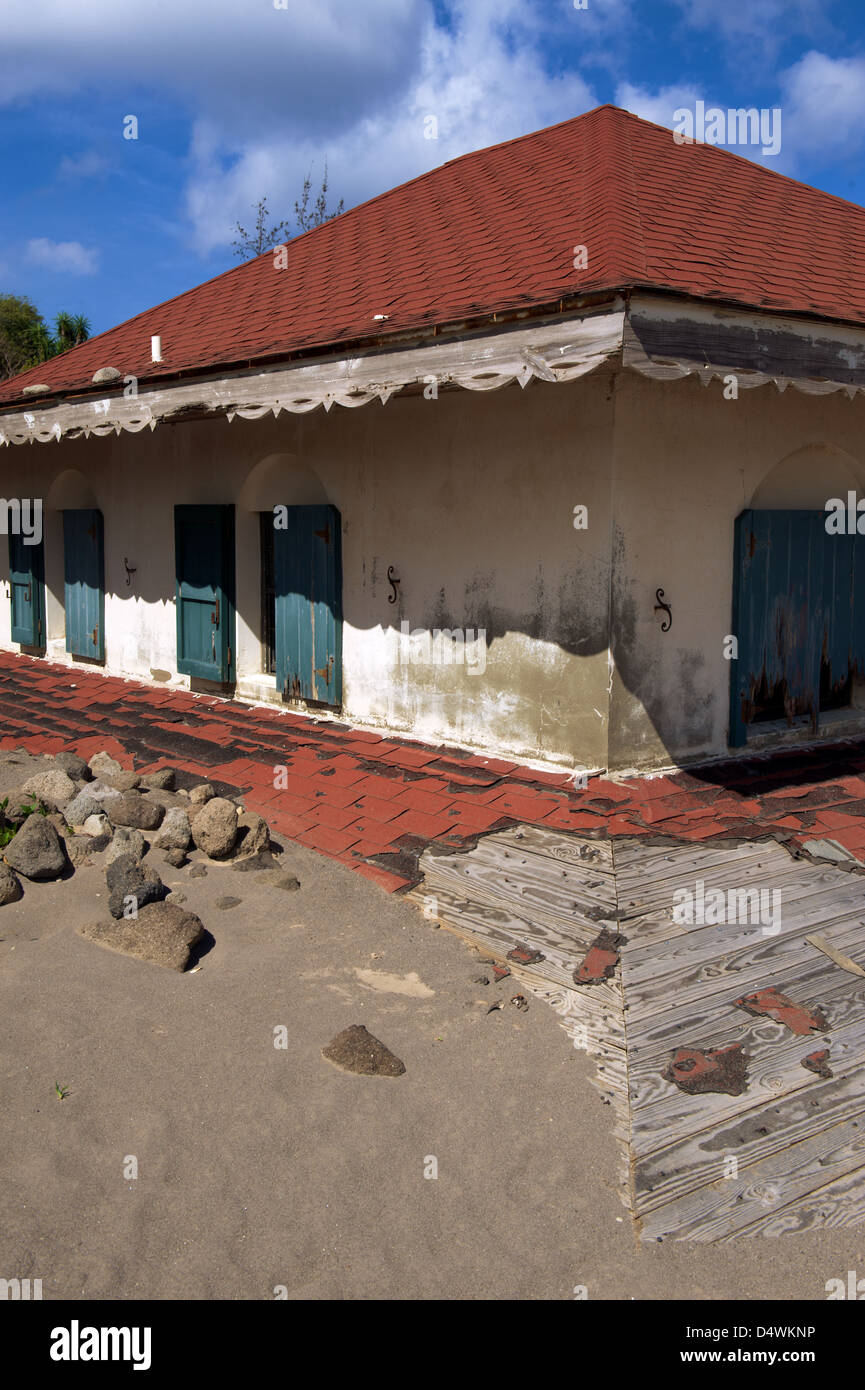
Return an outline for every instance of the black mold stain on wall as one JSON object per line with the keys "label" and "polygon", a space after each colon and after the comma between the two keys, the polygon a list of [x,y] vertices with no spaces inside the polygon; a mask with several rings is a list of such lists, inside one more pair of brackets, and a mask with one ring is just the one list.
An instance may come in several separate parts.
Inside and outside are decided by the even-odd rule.
{"label": "black mold stain on wall", "polygon": [[618,678],[625,692],[644,710],[648,723],[641,717],[637,726],[624,709],[611,713],[610,744],[612,766],[639,764],[640,746],[651,748],[657,737],[671,756],[705,747],[713,738],[716,695],[699,677],[706,667],[706,653],[696,648],[680,648],[675,640],[675,604],[672,638],[646,620],[655,614],[640,611],[640,601],[653,605],[651,586],[641,601],[644,588],[629,572],[627,549],[623,532],[616,526],[613,538],[613,576],[610,644]]}
{"label": "black mold stain on wall", "polygon": [[486,646],[510,633],[519,633],[534,640],[555,645],[570,655],[589,656],[607,648],[607,593],[606,576],[596,571],[587,578],[584,572],[576,571],[561,581],[554,592],[550,592],[541,573],[527,587],[525,608],[515,609],[496,600],[497,579],[494,572],[476,574],[465,584],[461,601],[450,601],[446,585],[440,588],[433,603],[424,613],[418,626],[428,629],[480,629],[485,631]]}

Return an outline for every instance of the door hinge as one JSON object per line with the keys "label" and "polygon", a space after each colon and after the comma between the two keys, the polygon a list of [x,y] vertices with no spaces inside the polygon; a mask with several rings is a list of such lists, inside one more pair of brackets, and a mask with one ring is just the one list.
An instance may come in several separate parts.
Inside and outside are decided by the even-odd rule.
{"label": "door hinge", "polygon": [[93,644],[98,646],[98,627],[94,626],[93,630],[91,635]]}
{"label": "door hinge", "polygon": [[232,650],[230,645],[227,650],[227,664],[229,671],[232,664]]}
{"label": "door hinge", "polygon": [[314,535],[319,538],[323,539],[328,547],[330,546],[330,528],[329,523],[326,523],[324,530],[315,531]]}
{"label": "door hinge", "polygon": [[332,654],[328,659],[326,667],[320,668],[314,668],[314,674],[322,679],[329,685],[332,679],[333,664],[334,660]]}
{"label": "door hinge", "polygon": [[42,630],[42,622],[41,618],[37,620],[37,635],[41,638]]}

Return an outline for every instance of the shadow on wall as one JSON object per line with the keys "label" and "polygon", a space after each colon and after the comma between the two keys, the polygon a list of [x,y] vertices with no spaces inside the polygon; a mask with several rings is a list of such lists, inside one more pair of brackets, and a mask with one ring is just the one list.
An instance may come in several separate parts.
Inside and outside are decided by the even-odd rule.
{"label": "shadow on wall", "polygon": [[[117,497],[110,478],[91,480],[78,469],[66,469],[53,480],[44,497],[43,520],[46,560],[47,627],[49,639],[63,638],[65,585],[63,511],[99,508],[105,519],[105,597],[173,606],[175,601],[174,498],[167,499],[160,529],[141,517],[133,502],[128,503],[124,517],[117,517]],[[310,505],[327,500],[320,478],[289,453],[267,455],[250,471],[236,500],[236,548],[259,555],[259,526],[257,513],[270,510],[279,501],[294,505]],[[238,592],[238,608],[259,640],[261,636],[260,586],[254,581],[247,592]]]}
{"label": "shadow on wall", "polygon": [[[634,765],[634,745],[644,740],[648,762],[664,747],[670,760],[717,738],[719,702],[726,722],[727,691],[717,697],[717,676],[706,672],[707,639],[697,623],[687,637],[678,611],[669,637],[660,635],[654,588],[665,576],[646,573],[653,560],[632,534],[616,527],[610,555],[608,420],[600,386],[594,404],[587,399],[587,379],[568,388],[535,382],[523,393],[516,387],[482,397],[454,392],[433,429],[420,433],[415,401],[394,399],[386,412],[345,412],[345,419],[294,417],[290,420],[176,425],[178,488],[149,499],[141,514],[121,515],[116,473],[144,475],[162,440],[147,435],[99,442],[123,453],[106,452],[106,467],[90,476],[69,468],[54,481],[46,498],[46,584],[62,620],[63,584],[62,509],[99,506],[105,515],[106,593],[112,597],[174,606],[173,504],[233,500],[236,508],[237,614],[253,642],[263,639],[259,515],[278,506],[335,505],[342,514],[347,575],[343,593],[343,619],[354,630],[401,634],[405,629],[483,631],[487,648],[502,639],[525,638],[550,650],[516,652],[524,673],[512,673],[521,707],[546,704],[545,717],[567,723],[574,706],[586,703],[578,671],[555,663],[556,654],[594,658],[606,651],[612,602],[612,649],[621,703],[613,714],[631,748],[623,765]],[[813,507],[860,484],[858,463],[830,444],[798,450],[770,468],[747,503],[756,508]],[[705,519],[727,611],[732,601],[733,513],[721,538],[711,515]],[[245,475],[236,490],[216,466],[210,478],[188,466],[194,450],[201,459],[231,457]],[[575,545],[571,505],[585,499],[594,507],[589,545]],[[471,696],[493,698],[494,666],[483,681],[472,682]],[[267,443],[287,436],[292,450],[267,452]],[[458,468],[436,468],[436,459],[459,460]],[[537,412],[524,410],[524,396],[541,402]],[[124,558],[137,568],[128,586]],[[224,442],[227,429],[234,431],[229,452]]]}
{"label": "shadow on wall", "polygon": [[65,587],[63,511],[98,508],[100,504],[92,485],[86,476],[77,469],[66,469],[55,478],[46,492],[43,503],[43,528],[45,563],[46,619],[46,636],[49,641],[63,639],[65,635]]}
{"label": "shadow on wall", "polygon": [[[406,630],[473,633],[473,640],[483,640],[488,649],[497,640],[516,633],[573,655],[595,653],[606,648],[606,578],[588,567],[574,565],[570,573],[552,585],[545,579],[543,562],[538,557],[512,549],[513,570],[524,566],[524,580],[518,586],[524,598],[520,608],[504,608],[496,596],[499,561],[495,554],[484,555],[484,532],[473,513],[462,519],[456,514],[449,526],[449,543],[459,545],[459,532],[463,530],[463,553],[478,565],[463,582],[444,583],[430,598],[427,577],[435,562],[428,555],[416,556],[423,566],[424,584],[416,584],[412,559],[399,535],[394,535],[394,552],[404,557],[388,577],[387,557],[372,556],[365,567],[363,587],[343,586],[343,619],[359,631],[380,627],[403,638]],[[313,469],[300,463],[295,454],[273,454],[254,466],[242,485],[237,498],[237,546],[258,544],[258,516],[280,506],[311,506],[337,503]],[[252,630],[260,630],[260,597],[251,567],[247,566],[247,593],[238,592],[238,611]],[[562,542],[567,545],[573,535],[572,516],[562,514]],[[429,539],[435,547],[435,531],[430,527]]]}
{"label": "shadow on wall", "polygon": [[[653,612],[656,600],[650,581],[638,582],[631,576],[627,558],[628,540],[618,527],[615,531],[613,565],[613,605],[611,648],[621,688],[616,698],[618,710],[611,720],[610,766],[614,768],[641,766],[640,741],[648,763],[658,760],[658,745],[668,753],[670,762],[680,757],[718,751],[718,717],[727,730],[730,664],[723,656],[725,638],[732,633],[735,516],[729,516],[725,537],[719,542],[724,563],[717,580],[724,590],[724,626],[717,634],[717,651],[712,653],[699,615],[687,611],[687,601],[675,612],[672,632],[679,640],[669,646],[658,625],[664,615]],[[850,489],[861,494],[865,469],[850,454],[834,445],[819,443],[797,449],[769,468],[740,510],[823,510],[830,497],[845,497]],[[642,738],[635,735],[637,710],[644,712]],[[703,551],[698,540],[694,553],[711,561],[708,549]],[[683,638],[683,617],[691,622],[688,636]]]}
{"label": "shadow on wall", "polygon": [[840,448],[826,443],[805,446],[788,455],[769,470],[751,496],[748,506],[753,509],[823,510],[830,497],[846,497],[848,490],[860,490],[863,470],[854,458]]}
{"label": "shadow on wall", "polygon": [[[339,509],[354,568],[344,590],[344,621],[357,630],[414,628],[484,630],[487,647],[514,632],[577,656],[605,650],[608,579],[603,559],[575,556],[571,509],[583,486],[561,472],[553,478],[555,519],[549,526],[527,475],[530,447],[538,468],[544,467],[544,449],[531,425],[510,449],[512,425],[500,422],[503,402],[455,391],[447,400],[422,464],[413,454],[401,455],[420,431],[397,407],[417,408],[417,400],[394,401],[381,413],[344,412],[347,419],[291,417],[292,443],[315,437],[315,469],[290,450],[255,453],[255,441],[286,433],[286,422],[203,422],[161,427],[170,435],[138,435],[71,441],[71,453],[81,449],[87,472],[68,467],[51,484],[46,493],[46,582],[55,618],[53,636],[63,635],[63,509],[100,508],[105,520],[105,597],[174,604],[174,503],[235,503],[238,564],[237,613],[251,632],[261,637],[259,514],[279,505],[307,506],[331,503]],[[525,395],[543,395],[554,428],[570,429],[575,399],[550,384],[534,383],[525,393],[515,386],[513,399],[521,408]],[[439,458],[453,459],[467,420],[479,418],[477,441],[469,445],[465,466],[453,468],[462,496],[452,499],[432,464]],[[367,455],[379,471],[370,487],[359,481],[352,453],[356,422],[365,430]],[[219,469],[229,455],[250,465],[238,487]],[[502,496],[489,486],[491,458],[504,467]],[[481,450],[480,487],[474,487],[472,447]],[[324,463],[331,438],[338,436],[335,467]],[[531,501],[535,523],[520,502],[519,487]],[[158,489],[169,467],[177,485]],[[386,574],[391,563],[400,583],[393,589]],[[607,532],[608,519],[600,514],[598,534]],[[208,454],[217,462],[208,472]]]}

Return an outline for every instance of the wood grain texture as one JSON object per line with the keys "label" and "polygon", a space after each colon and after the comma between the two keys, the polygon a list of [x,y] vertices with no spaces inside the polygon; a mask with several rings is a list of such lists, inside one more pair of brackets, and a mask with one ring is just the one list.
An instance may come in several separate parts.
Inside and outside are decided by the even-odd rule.
{"label": "wood grain texture", "polygon": [[[468,854],[428,849],[419,861],[425,880],[410,896],[420,903],[434,901],[439,922],[501,959],[519,942],[541,951],[545,959],[531,966],[511,967],[516,978],[554,1009],[574,1046],[585,1049],[595,1064],[594,1086],[607,1104],[619,1150],[622,1199],[638,1221],[642,1238],[717,1241],[865,1223],[865,983],[806,939],[816,931],[835,952],[865,965],[865,878],[830,866],[796,860],[778,842],[693,846],[647,845],[641,840],[598,841],[536,826],[521,826],[487,836]],[[704,1051],[738,1041],[748,1054],[747,1087],[741,1095],[685,1093],[661,1074],[673,1051],[683,1045]],[[733,893],[756,889],[779,894],[780,913],[771,924],[746,920],[703,924],[673,920],[676,890],[695,892],[699,880],[706,895]],[[736,998],[769,986],[824,1012],[829,1031],[800,1036],[768,1016],[753,1016],[735,1005]],[[621,958],[612,979],[590,986],[575,986],[573,970],[603,925],[619,932]],[[832,1078],[823,1078],[801,1066],[808,1053],[828,1047]]]}

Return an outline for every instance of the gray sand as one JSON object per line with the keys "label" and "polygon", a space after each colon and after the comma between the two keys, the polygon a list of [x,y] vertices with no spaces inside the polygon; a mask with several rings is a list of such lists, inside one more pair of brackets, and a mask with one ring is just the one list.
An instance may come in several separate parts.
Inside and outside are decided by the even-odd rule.
{"label": "gray sand", "polygon": [[[825,1281],[865,1267],[865,1233],[837,1231],[720,1246],[639,1246],[617,1191],[612,1115],[589,1082],[593,1063],[574,1049],[552,1011],[531,996],[527,1013],[510,1006],[487,1014],[490,1001],[519,992],[513,978],[484,987],[477,953],[413,908],[332,862],[290,844],[280,860],[302,883],[289,895],[268,885],[260,874],[210,864],[203,879],[166,866],[159,851],[147,857],[169,886],[179,886],[216,941],[195,973],[179,974],[104,950],[76,935],[75,926],[108,915],[102,857],[67,882],[25,885],[24,899],[0,908],[0,1276],[42,1278],[44,1298],[271,1299],[279,1285],[297,1299],[568,1299],[583,1284],[590,1299],[825,1298]],[[387,1078],[344,1074],[320,1055],[336,1033],[362,1023],[406,1064],[405,1075]],[[0,793],[28,774],[2,767]],[[215,901],[228,893],[242,899],[240,907],[220,912]],[[123,1176],[128,1157],[137,1158],[138,1178]],[[431,1155],[438,1161],[438,1178],[423,1177]],[[274,1030],[283,1027],[288,1047],[274,1048]],[[70,1091],[58,1101],[55,1081]]]}

